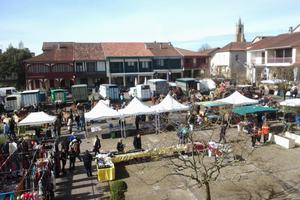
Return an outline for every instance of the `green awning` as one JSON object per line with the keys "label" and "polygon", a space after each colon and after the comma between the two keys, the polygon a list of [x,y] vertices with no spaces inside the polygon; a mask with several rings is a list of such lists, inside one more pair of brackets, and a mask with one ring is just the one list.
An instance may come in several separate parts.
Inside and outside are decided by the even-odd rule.
{"label": "green awning", "polygon": [[241,107],[237,107],[233,109],[233,112],[240,115],[245,115],[249,114],[262,113],[271,112],[275,112],[278,110],[270,107],[258,106],[243,106]]}
{"label": "green awning", "polygon": [[229,106],[230,104],[222,102],[214,101],[207,101],[203,102],[200,102],[199,105],[201,105],[205,107],[216,107]]}

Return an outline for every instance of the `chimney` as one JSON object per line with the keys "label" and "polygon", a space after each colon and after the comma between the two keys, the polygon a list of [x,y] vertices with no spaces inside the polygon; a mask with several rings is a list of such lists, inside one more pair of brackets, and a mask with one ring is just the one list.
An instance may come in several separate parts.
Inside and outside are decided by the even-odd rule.
{"label": "chimney", "polygon": [[289,33],[293,33],[293,27],[291,25],[289,28]]}

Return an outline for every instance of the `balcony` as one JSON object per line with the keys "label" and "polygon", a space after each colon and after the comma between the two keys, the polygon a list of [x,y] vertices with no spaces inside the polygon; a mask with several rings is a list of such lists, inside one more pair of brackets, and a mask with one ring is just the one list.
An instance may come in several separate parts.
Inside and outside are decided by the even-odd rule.
{"label": "balcony", "polygon": [[268,59],[268,63],[292,63],[292,57],[269,57]]}
{"label": "balcony", "polygon": [[193,68],[193,69],[196,68],[204,68],[208,66],[208,64],[206,63],[184,63],[184,68],[188,68],[186,69]]}
{"label": "balcony", "polygon": [[251,59],[251,63],[258,65],[261,64],[265,64],[265,57],[255,57]]}

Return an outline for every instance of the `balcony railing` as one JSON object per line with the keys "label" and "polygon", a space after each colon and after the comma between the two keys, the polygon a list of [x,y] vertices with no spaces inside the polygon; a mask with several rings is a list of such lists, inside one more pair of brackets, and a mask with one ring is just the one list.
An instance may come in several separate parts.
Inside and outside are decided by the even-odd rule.
{"label": "balcony railing", "polygon": [[268,59],[268,63],[292,63],[292,57],[271,57],[269,58]]}
{"label": "balcony railing", "polygon": [[255,64],[265,64],[265,57],[255,57],[251,59],[251,62]]}
{"label": "balcony railing", "polygon": [[206,63],[184,63],[184,67],[187,68],[201,68],[206,67],[209,65]]}

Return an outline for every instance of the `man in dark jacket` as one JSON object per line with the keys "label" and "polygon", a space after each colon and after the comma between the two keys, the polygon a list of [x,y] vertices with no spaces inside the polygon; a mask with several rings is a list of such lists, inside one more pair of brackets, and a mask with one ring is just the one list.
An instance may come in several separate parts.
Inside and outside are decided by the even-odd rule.
{"label": "man in dark jacket", "polygon": [[88,150],[86,150],[85,154],[83,156],[84,168],[85,166],[86,172],[88,177],[92,176],[92,159],[93,159],[91,154],[90,154]]}
{"label": "man in dark jacket", "polygon": [[141,137],[140,134],[137,134],[134,138],[133,143],[133,147],[134,145],[135,150],[142,149]]}
{"label": "man in dark jacket", "polygon": [[67,154],[65,149],[62,149],[61,153],[60,154],[60,159],[62,163],[62,172],[64,176],[66,174],[65,167],[67,160]]}
{"label": "man in dark jacket", "polygon": [[121,138],[120,140],[119,138],[119,142],[117,144],[117,151],[120,153],[124,153],[124,148],[125,148],[123,143]]}
{"label": "man in dark jacket", "polygon": [[227,126],[228,125],[226,122],[222,124],[220,132],[220,136],[219,143],[223,140],[225,144],[226,142],[226,138],[225,137]]}
{"label": "man in dark jacket", "polygon": [[69,166],[69,170],[72,171],[75,169],[75,165],[76,153],[74,149],[72,148],[69,154],[69,161],[70,165]]}
{"label": "man in dark jacket", "polygon": [[101,145],[99,137],[98,137],[96,134],[95,139],[96,137],[94,145],[93,152],[95,152],[95,157],[97,153],[100,153],[99,150],[101,147]]}

